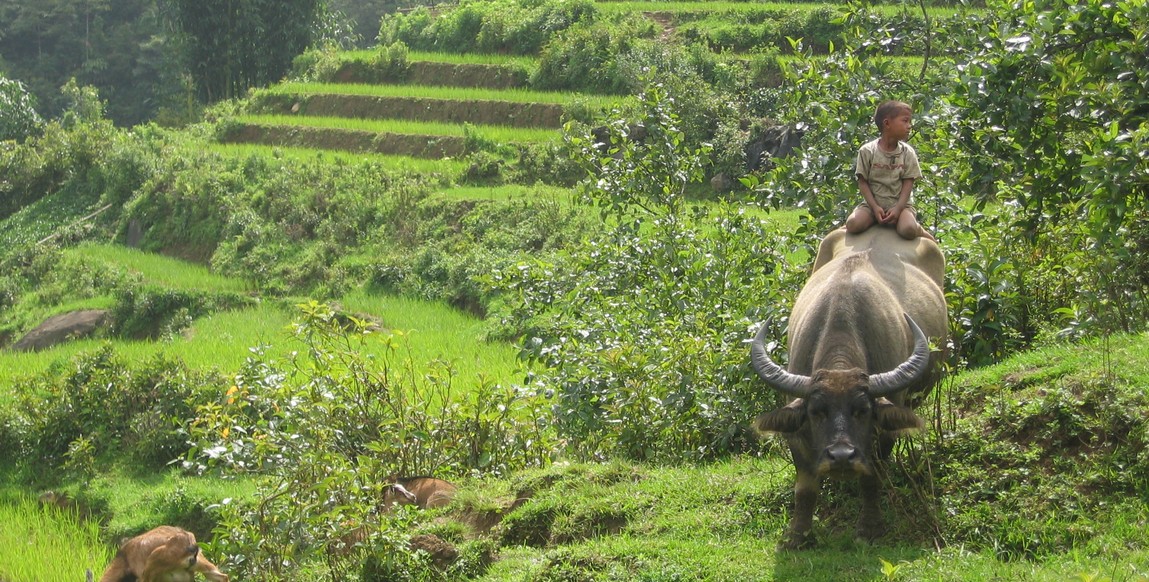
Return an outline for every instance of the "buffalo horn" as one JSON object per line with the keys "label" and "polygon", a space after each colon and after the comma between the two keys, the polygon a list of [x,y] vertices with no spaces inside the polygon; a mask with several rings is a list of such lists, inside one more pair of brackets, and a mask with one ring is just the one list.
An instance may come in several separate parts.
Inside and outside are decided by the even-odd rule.
{"label": "buffalo horn", "polygon": [[927,371],[930,351],[928,341],[924,333],[909,314],[903,314],[913,333],[915,342],[913,351],[909,358],[895,369],[870,376],[869,387],[870,394],[875,397],[886,396],[899,391],[919,379]]}
{"label": "buffalo horn", "polygon": [[751,363],[758,376],[774,389],[789,395],[801,398],[807,396],[810,390],[809,383],[809,377],[790,373],[778,366],[769,356],[765,347],[764,340],[769,325],[765,322],[759,329],[751,343]]}

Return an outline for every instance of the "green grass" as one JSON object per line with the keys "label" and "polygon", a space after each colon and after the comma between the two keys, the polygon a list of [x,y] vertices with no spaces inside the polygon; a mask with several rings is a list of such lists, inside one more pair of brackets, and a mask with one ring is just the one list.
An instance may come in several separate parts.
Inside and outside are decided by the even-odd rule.
{"label": "green grass", "polygon": [[470,125],[399,120],[373,120],[337,117],[297,116],[275,115],[241,115],[233,119],[240,123],[265,126],[285,126],[308,127],[414,135],[433,135],[462,137],[466,135],[468,128],[476,135],[485,139],[502,143],[540,143],[559,139],[562,133],[556,129],[517,128],[504,126],[486,125]]}
{"label": "green grass", "polygon": [[63,254],[67,257],[73,257],[86,262],[97,262],[113,266],[139,276],[147,284],[183,291],[215,291],[242,292],[246,290],[246,284],[238,279],[220,276],[213,273],[205,266],[121,245],[87,243],[66,249]]}
{"label": "green grass", "polygon": [[472,386],[481,380],[489,380],[504,384],[521,380],[521,363],[518,359],[518,349],[509,344],[480,342],[484,324],[481,319],[462,313],[445,304],[401,297],[357,292],[344,297],[339,302],[347,312],[367,313],[381,319],[386,330],[401,331],[414,363],[437,361],[448,362],[455,374],[454,383],[459,386]]}
{"label": "green grass", "polygon": [[496,186],[455,186],[437,191],[431,196],[440,196],[447,199],[466,200],[489,200],[496,201],[519,200],[529,200],[533,201],[546,200],[564,205],[569,205],[572,199],[573,193],[570,188],[566,188],[539,184],[531,186],[511,184]]}
{"label": "green grass", "polygon": [[[796,1],[792,2],[756,2],[750,1],[742,2],[720,1],[683,2],[652,0],[648,1],[601,1],[596,3],[599,8],[607,12],[644,12],[695,13],[707,15],[729,13],[786,13],[800,11],[808,11],[827,6],[842,6],[838,3]],[[870,6],[871,10],[883,14],[897,14],[906,9],[900,4],[878,4]],[[931,16],[943,16],[957,13],[961,10],[952,7],[928,6],[927,10]],[[911,13],[920,13],[920,9],[915,5],[911,8]]]}
{"label": "green grass", "polygon": [[[473,535],[498,542],[498,559],[484,573],[471,579],[493,582],[519,580],[787,580],[834,581],[919,580],[960,581],[1005,580],[1048,581],[1109,579],[1136,582],[1149,581],[1149,513],[1144,509],[1098,516],[1091,539],[1067,550],[1019,559],[1000,558],[991,545],[973,546],[954,539],[945,525],[953,518],[942,511],[940,547],[927,535],[915,535],[917,517],[931,513],[896,472],[885,501],[891,534],[873,545],[854,541],[851,518],[857,502],[847,483],[826,483],[815,526],[819,547],[794,553],[775,551],[792,503],[793,470],[781,446],[774,443],[759,455],[747,454],[709,464],[661,466],[615,461],[596,463],[562,463],[496,478],[464,480],[453,507],[417,524],[412,533],[450,533],[462,549]],[[1114,337],[1107,347],[1094,343],[1078,346],[1056,345],[1014,357],[1005,363],[957,375],[955,385],[973,393],[995,382],[1025,382],[1036,394],[1069,377],[1092,377],[1114,363],[1133,391],[1149,386],[1149,334]],[[102,476],[90,485],[93,494],[109,499],[113,531],[126,532],[164,520],[164,507],[180,506],[180,499],[210,500],[250,495],[250,484],[182,478],[174,474],[127,482],[116,476]],[[495,364],[485,356],[466,355],[469,332],[478,321],[464,316],[441,317],[434,307],[407,300],[356,293],[343,300],[348,311],[366,310],[387,320],[403,319],[414,349],[425,357],[439,354],[456,359],[461,369],[470,360],[485,371]],[[960,512],[972,510],[965,491],[938,482],[934,504]],[[482,512],[501,513],[502,524],[484,534],[471,530],[474,517]],[[1021,536],[1033,525],[987,509],[999,521],[1015,522]],[[532,499],[514,511],[504,510],[521,495]],[[962,463],[961,458],[935,458],[938,463]],[[981,409],[961,410],[961,414],[978,415]],[[66,548],[54,548],[50,563]],[[6,523],[0,506],[0,532]]]}
{"label": "green grass", "polygon": [[970,387],[981,387],[1020,383],[1042,383],[1087,369],[1096,370],[1100,373],[1119,376],[1134,385],[1143,387],[1149,394],[1149,334],[1134,335],[1115,335],[1109,338],[1095,338],[1082,343],[1053,342],[1038,349],[1013,355],[1005,362],[964,372],[960,376],[961,384]]}
{"label": "green grass", "polygon": [[44,509],[33,499],[24,498],[17,500],[0,500],[0,582],[42,582],[83,581],[86,569],[91,569],[97,578],[114,554],[112,548],[101,541],[99,523],[92,521],[80,521],[74,513]]}
{"label": "green grass", "polygon": [[[1149,551],[1141,544],[1115,558],[1101,558],[1078,551],[1034,561],[1001,561],[989,550],[972,550],[959,546],[937,549],[929,541],[857,543],[849,531],[822,533],[818,549],[783,553],[774,549],[788,518],[793,471],[785,457],[744,457],[696,467],[658,467],[621,463],[559,465],[545,470],[523,472],[507,480],[467,483],[457,498],[454,517],[513,498],[515,492],[535,488],[533,500],[505,518],[499,528],[504,540],[528,540],[502,547],[499,559],[479,581],[537,580],[707,580],[722,581],[767,580],[838,581],[903,580],[1009,580],[1064,581],[1105,574],[1113,580],[1146,580]],[[884,573],[882,559],[898,569],[888,576]],[[852,497],[838,496],[844,504],[856,503]],[[1144,533],[1126,532],[1141,540]]]}
{"label": "green grass", "polygon": [[[461,386],[473,385],[481,378],[503,383],[516,381],[519,366],[516,349],[509,344],[491,344],[480,341],[481,320],[461,313],[445,304],[358,292],[337,301],[348,311],[367,314],[382,321],[386,329],[403,332],[411,356],[417,365],[437,360],[451,362]],[[116,352],[129,361],[147,361],[158,353],[180,359],[193,369],[214,370],[229,373],[236,371],[255,347],[268,346],[272,356],[287,354],[301,345],[289,335],[288,326],[299,314],[293,309],[266,303],[253,308],[220,312],[195,320],[190,327],[175,337],[162,341],[113,341]],[[99,262],[114,269],[130,271],[149,284],[172,289],[214,291],[244,291],[243,281],[213,274],[206,267],[117,245],[85,244],[64,251],[73,259],[85,262]],[[66,366],[80,352],[96,349],[107,340],[86,339],[69,342],[38,352],[17,352],[0,349],[0,406],[9,402],[13,395],[11,387],[50,368]],[[109,298],[92,298],[56,307],[56,313],[82,308],[109,307]],[[382,344],[374,343],[375,349],[383,350]]]}
{"label": "green grass", "polygon": [[[146,361],[159,353],[181,358],[190,368],[228,372],[237,371],[253,347],[272,344],[283,345],[288,338],[287,328],[292,316],[278,306],[265,305],[250,309],[217,313],[196,320],[183,334],[166,342],[138,341],[111,341],[117,353],[129,361]],[[20,383],[26,378],[52,368],[67,366],[70,360],[80,353],[96,349],[107,340],[84,339],[64,343],[45,350],[29,352],[0,351],[0,407],[12,396],[11,386]]]}
{"label": "green grass", "polygon": [[[470,53],[465,54],[436,52],[410,51],[407,55],[407,62],[430,62],[460,64],[492,65],[518,67],[532,69],[538,65],[535,57]],[[366,49],[364,50],[342,51],[338,54],[343,61],[368,60],[377,55],[377,50]]]}
{"label": "green grass", "polygon": [[566,104],[577,100],[584,103],[589,107],[609,108],[625,101],[626,97],[592,95],[564,92],[546,92],[517,89],[502,90],[462,87],[405,85],[334,83],[316,83],[286,82],[267,88],[266,92],[273,94],[304,95],[319,94],[438,99],[460,101],[495,101],[528,103]]}
{"label": "green grass", "polygon": [[[84,493],[88,497],[105,501],[107,522],[103,527],[103,540],[117,540],[133,536],[163,524],[174,525],[195,531],[204,529],[193,517],[201,513],[196,509],[254,496],[256,484],[248,479],[222,479],[186,476],[176,471],[161,471],[145,476],[132,473],[126,475],[120,467],[104,472],[87,484]],[[197,534],[204,542],[205,530]]]}
{"label": "green grass", "polygon": [[[419,365],[436,360],[449,362],[455,371],[457,386],[471,386],[481,378],[503,383],[518,381],[517,349],[508,344],[480,342],[481,320],[463,314],[444,304],[394,297],[357,293],[338,301],[350,312],[368,314],[382,320],[388,330],[402,332],[413,361]],[[112,341],[117,354],[130,361],[146,361],[159,352],[178,359],[194,369],[236,372],[255,347],[268,346],[268,357],[283,358],[302,345],[290,337],[288,327],[295,317],[293,311],[270,305],[250,309],[222,312],[198,319],[178,337],[165,342],[131,341]],[[6,405],[13,392],[10,388],[25,378],[53,367],[66,366],[71,359],[81,352],[95,349],[106,342],[100,340],[78,340],[37,352],[0,351],[0,406]],[[373,349],[382,350],[383,346],[377,342],[368,342]]]}
{"label": "green grass", "polygon": [[371,153],[361,153],[311,148],[263,145],[255,144],[226,144],[212,143],[208,148],[223,155],[245,158],[254,156],[295,161],[340,164],[351,164],[374,163],[396,171],[422,174],[443,173],[454,175],[461,173],[466,167],[466,163],[458,160],[438,160]]}
{"label": "green grass", "polygon": [[73,192],[70,188],[48,194],[0,221],[0,248],[9,249],[20,246],[36,244],[61,231],[65,226],[79,223],[84,217],[99,209],[98,197],[85,193]]}

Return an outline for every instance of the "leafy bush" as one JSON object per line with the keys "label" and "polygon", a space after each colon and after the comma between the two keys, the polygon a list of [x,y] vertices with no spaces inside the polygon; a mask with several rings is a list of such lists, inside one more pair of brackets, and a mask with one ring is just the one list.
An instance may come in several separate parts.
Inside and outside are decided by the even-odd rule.
{"label": "leafy bush", "polygon": [[182,291],[150,286],[131,286],[120,291],[111,314],[115,332],[122,337],[132,339],[156,339],[165,331],[169,335],[179,331],[193,320],[218,310],[234,308],[253,304],[252,299],[238,293],[202,292]]}
{"label": "leafy bush", "polygon": [[381,21],[379,41],[382,46],[400,41],[415,50],[438,51],[457,53],[472,52],[527,55],[537,54],[554,36],[578,24],[593,21],[596,15],[595,3],[585,0],[566,2],[557,0],[533,1],[511,0],[476,0],[460,4],[434,17],[426,7],[417,8],[408,14],[394,13],[386,15]]}
{"label": "leafy bush", "polygon": [[[203,404],[189,430],[196,447],[186,463],[190,469],[262,476],[258,507],[229,507],[223,516],[219,544],[236,565],[232,570],[251,579],[281,579],[285,571],[299,563],[322,558],[345,535],[364,525],[368,534],[367,545],[381,552],[407,554],[401,520],[381,513],[382,488],[393,474],[463,475],[470,472],[499,473],[546,462],[553,453],[553,439],[540,400],[527,387],[494,385],[456,386],[448,363],[413,363],[400,335],[379,336],[371,332],[366,322],[338,313],[328,306],[313,302],[299,306],[302,314],[292,333],[305,347],[294,360],[283,365],[256,354],[236,377],[223,402]],[[386,349],[379,358],[365,356],[362,347],[368,341],[381,341]],[[333,575],[347,564],[337,554],[329,556]]]}
{"label": "leafy bush", "polygon": [[86,214],[102,193],[101,161],[105,153],[118,148],[129,139],[129,135],[116,131],[110,122],[98,119],[89,121],[73,114],[71,123],[66,126],[58,121],[43,125],[43,131],[19,144],[8,142],[0,145],[0,170],[6,178],[0,182],[0,218],[6,217],[18,210],[48,195],[63,190],[69,191],[77,212]]}
{"label": "leafy bush", "polygon": [[[744,342],[756,321],[779,312],[798,279],[783,254],[791,242],[757,221],[727,208],[687,208],[684,188],[701,177],[700,150],[688,150],[674,110],[663,87],[653,83],[641,98],[644,115],[639,123],[617,118],[608,124],[609,138],[603,143],[591,136],[570,136],[590,172],[585,199],[599,207],[612,227],[561,253],[504,270],[495,280],[507,301],[497,316],[514,328],[527,330],[526,347],[530,356],[547,365],[539,374],[541,383],[555,390],[554,420],[573,452],[590,457],[617,455],[640,459],[709,458],[748,446],[747,422],[751,412],[768,406],[767,398],[748,378]],[[641,141],[635,136],[634,127],[643,128]]]}
{"label": "leafy bush", "polygon": [[42,122],[35,108],[35,99],[27,90],[21,82],[8,79],[0,74],[0,142],[7,140],[21,141],[35,133]]}
{"label": "leafy bush", "polygon": [[[1132,73],[1149,66],[1141,44],[1148,7],[1091,1],[1083,4],[1049,0],[1005,18],[989,17],[968,23],[962,44],[978,48],[956,72],[951,99],[957,113],[948,131],[969,153],[968,175],[959,176],[979,185],[1002,184],[1001,194],[1017,203],[1021,212],[1008,234],[1013,244],[1029,246],[1042,254],[1055,246],[1061,249],[1089,249],[1079,257],[1089,262],[1085,269],[1092,274],[1067,283],[1080,289],[1075,305],[1102,329],[1130,331],[1143,328],[1147,308],[1146,288],[1139,272],[1115,267],[1131,257],[1125,236],[1145,229],[1136,219],[1145,215],[1149,175],[1145,160],[1149,113],[1142,80]],[[1050,313],[1042,305],[1034,313]]]}
{"label": "leafy bush", "polygon": [[49,478],[67,470],[80,480],[91,478],[97,464],[120,462],[138,469],[163,467],[187,452],[186,438],[180,427],[192,416],[192,408],[203,387],[211,383],[212,378],[188,370],[180,363],[158,356],[137,366],[124,362],[114,354],[109,345],[75,357],[68,367],[50,370],[27,381],[6,421],[9,442],[22,457],[37,459],[37,463],[24,466],[41,478]]}
{"label": "leafy bush", "polygon": [[638,15],[632,15],[617,22],[594,21],[567,29],[559,34],[540,51],[538,68],[531,79],[532,86],[540,90],[573,91],[607,94],[626,94],[637,90],[640,85],[635,77],[622,70],[618,59],[629,52],[640,39],[653,36],[652,22]]}

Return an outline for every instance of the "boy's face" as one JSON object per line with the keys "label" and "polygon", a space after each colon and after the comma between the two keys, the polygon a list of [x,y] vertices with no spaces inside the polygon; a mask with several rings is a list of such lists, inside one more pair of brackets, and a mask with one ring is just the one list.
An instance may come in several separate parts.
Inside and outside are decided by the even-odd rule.
{"label": "boy's face", "polygon": [[912,126],[912,113],[909,111],[902,110],[884,120],[884,134],[902,141],[908,140]]}

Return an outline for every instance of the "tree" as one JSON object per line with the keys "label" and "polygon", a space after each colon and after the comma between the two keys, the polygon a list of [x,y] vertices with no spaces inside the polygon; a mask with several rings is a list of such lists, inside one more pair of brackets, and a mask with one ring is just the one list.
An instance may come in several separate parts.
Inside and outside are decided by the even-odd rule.
{"label": "tree", "polygon": [[[108,116],[120,125],[131,125],[153,118],[158,110],[177,101],[181,93],[178,67],[173,66],[171,50],[166,48],[154,0],[47,0],[32,2],[25,0],[0,0],[0,52],[7,63],[9,76],[22,80],[41,108],[41,113],[51,118],[68,106],[59,89],[71,78],[81,85],[96,87],[108,100]],[[150,55],[157,47],[162,49],[160,53]]]}
{"label": "tree", "polygon": [[1149,5],[1143,2],[1108,2],[1104,0],[1036,0],[992,8],[989,19],[970,29],[963,46],[978,47],[957,70],[951,104],[964,115],[954,120],[952,132],[973,161],[970,173],[998,199],[1014,198],[1019,218],[1009,233],[1016,237],[1015,246],[1031,246],[1033,255],[1047,255],[1082,267],[1064,287],[1073,297],[1076,324],[1090,323],[1106,330],[1131,331],[1142,327],[1149,308],[1149,230],[1145,225],[1149,217],[1149,73],[1149,56],[1144,43],[1149,33]]}
{"label": "tree", "polygon": [[0,76],[0,141],[7,140],[22,140],[36,131],[42,121],[34,107],[35,100],[22,83]]}
{"label": "tree", "polygon": [[290,68],[293,59],[310,45],[314,28],[326,4],[319,0],[169,0],[168,16],[178,32],[185,66],[192,76],[199,97],[209,102],[241,96],[248,88],[261,86],[279,81]]}

